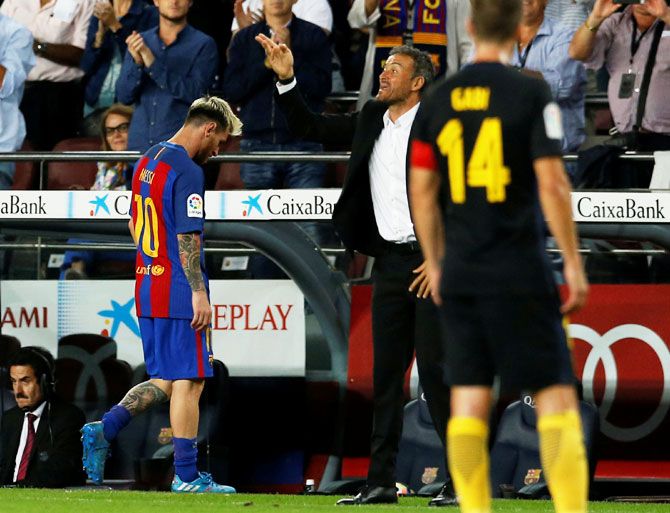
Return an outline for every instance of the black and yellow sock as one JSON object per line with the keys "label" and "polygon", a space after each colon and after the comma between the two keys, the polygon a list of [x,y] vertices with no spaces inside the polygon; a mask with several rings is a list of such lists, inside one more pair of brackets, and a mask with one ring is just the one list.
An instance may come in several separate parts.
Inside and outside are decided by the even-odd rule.
{"label": "black and yellow sock", "polygon": [[588,483],[588,472],[580,418],[577,412],[569,411],[564,413],[541,416],[538,420],[537,427],[540,438],[541,459],[546,478],[554,503],[556,513],[586,513],[587,509]]}
{"label": "black and yellow sock", "polygon": [[447,431],[448,458],[449,468],[462,513],[489,513],[491,509],[491,497],[489,476],[488,427],[484,421],[473,417],[454,417],[449,421]]}

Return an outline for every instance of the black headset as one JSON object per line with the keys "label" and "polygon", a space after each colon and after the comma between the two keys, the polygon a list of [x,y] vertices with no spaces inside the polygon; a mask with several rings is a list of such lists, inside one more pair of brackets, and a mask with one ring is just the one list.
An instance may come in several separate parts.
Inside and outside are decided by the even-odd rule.
{"label": "black headset", "polygon": [[54,366],[46,356],[39,350],[29,346],[22,349],[29,351],[32,355],[36,355],[44,364],[44,370],[40,373],[39,382],[40,388],[44,398],[47,401],[51,400],[55,394],[55,387],[56,383],[55,378],[55,370]]}

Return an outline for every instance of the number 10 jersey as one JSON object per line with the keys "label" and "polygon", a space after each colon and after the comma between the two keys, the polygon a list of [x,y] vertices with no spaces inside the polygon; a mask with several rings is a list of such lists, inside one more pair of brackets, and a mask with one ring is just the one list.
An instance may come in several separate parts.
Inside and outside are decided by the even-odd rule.
{"label": "number 10 jersey", "polygon": [[137,245],[135,295],[137,317],[153,317],[191,319],[193,315],[191,289],[181,264],[177,234],[198,233],[201,239],[200,267],[208,290],[208,282],[204,264],[203,236],[204,222],[204,175],[202,170],[189,156],[183,147],[169,142],[161,142],[148,150],[135,166],[132,183],[131,213]]}

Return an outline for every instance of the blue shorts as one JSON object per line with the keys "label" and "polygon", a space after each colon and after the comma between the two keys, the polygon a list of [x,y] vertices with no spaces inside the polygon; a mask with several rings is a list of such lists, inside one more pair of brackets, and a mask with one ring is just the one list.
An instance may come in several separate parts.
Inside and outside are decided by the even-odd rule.
{"label": "blue shorts", "polygon": [[147,374],[152,378],[168,380],[191,379],[199,379],[213,376],[211,342],[211,327],[205,330],[195,331],[190,325],[191,319],[158,318],[140,317],[139,322]]}

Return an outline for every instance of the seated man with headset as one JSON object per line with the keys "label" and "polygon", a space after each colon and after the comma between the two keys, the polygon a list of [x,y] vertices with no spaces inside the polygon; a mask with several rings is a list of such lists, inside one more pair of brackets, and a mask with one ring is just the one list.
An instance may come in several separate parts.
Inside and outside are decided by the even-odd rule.
{"label": "seated man with headset", "polygon": [[83,485],[85,481],[81,463],[82,451],[79,432],[86,419],[80,409],[58,399],[54,392],[54,359],[48,351],[39,347],[25,347],[17,351],[8,361],[9,375],[17,405],[3,414],[0,438],[0,484],[48,488]]}

